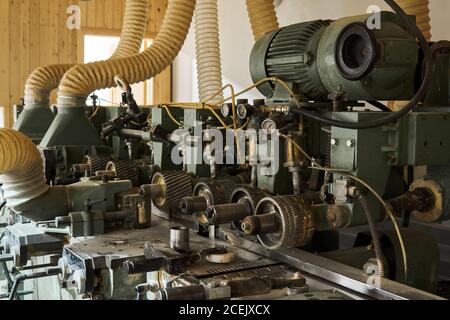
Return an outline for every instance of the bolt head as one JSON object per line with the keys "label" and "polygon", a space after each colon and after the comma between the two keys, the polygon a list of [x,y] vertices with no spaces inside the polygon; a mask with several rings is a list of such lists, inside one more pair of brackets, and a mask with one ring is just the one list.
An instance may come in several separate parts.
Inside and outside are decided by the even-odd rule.
{"label": "bolt head", "polygon": [[331,144],[332,146],[336,146],[337,144],[337,140],[333,138],[332,140],[331,138]]}
{"label": "bolt head", "polygon": [[350,139],[346,141],[346,146],[350,148],[354,146],[354,141]]}

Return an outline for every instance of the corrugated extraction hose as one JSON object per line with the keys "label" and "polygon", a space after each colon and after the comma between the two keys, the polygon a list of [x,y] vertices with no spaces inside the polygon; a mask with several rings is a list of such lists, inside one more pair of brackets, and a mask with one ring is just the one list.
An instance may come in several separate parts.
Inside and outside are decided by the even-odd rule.
{"label": "corrugated extraction hose", "polygon": [[3,184],[2,188],[9,207],[13,208],[36,198],[48,191],[49,187],[46,183],[43,161],[39,152],[36,146],[31,140],[21,133],[10,129],[0,129],[0,184]]}
{"label": "corrugated extraction hose", "polygon": [[[121,38],[118,46],[114,53],[110,59],[122,58],[139,53],[147,26],[148,0],[127,0],[126,4]],[[54,64],[40,67],[33,71],[29,77],[25,85],[25,108],[44,106],[48,107],[50,93],[59,86],[61,80],[66,72],[72,68],[75,64]]]}
{"label": "corrugated extraction hose", "polygon": [[429,0],[397,0],[397,2],[401,7],[408,15],[412,15],[416,16],[416,21],[419,28],[422,32],[427,40],[431,41],[432,37],[431,28],[431,23],[429,4]]}
{"label": "corrugated extraction hose", "polygon": [[58,92],[58,107],[64,107],[64,101],[68,100],[61,97],[76,98],[85,97],[92,92],[99,89],[109,88],[115,86],[114,77],[117,75],[126,80],[131,84],[144,81],[157,75],[166,69],[173,61],[180,51],[185,40],[192,21],[196,0],[170,0],[163,23],[153,45],[140,54],[130,57],[76,66],[67,72],[61,82]]}
{"label": "corrugated extraction hose", "polygon": [[279,24],[273,0],[246,0],[247,4],[247,9],[254,36],[255,42],[261,38],[265,33],[275,30],[279,28]]}
{"label": "corrugated extraction hose", "polygon": [[149,5],[147,0],[127,0],[125,8],[124,21],[119,45],[110,59],[116,59],[134,55],[140,52],[140,51],[147,26],[147,18]]}
{"label": "corrugated extraction hose", "polygon": [[[222,89],[222,78],[221,61],[218,18],[218,5],[217,0],[197,0],[195,15],[196,54],[197,60],[197,67],[199,94],[200,101],[206,101]],[[209,101],[213,103],[218,103],[223,100],[223,93]]]}

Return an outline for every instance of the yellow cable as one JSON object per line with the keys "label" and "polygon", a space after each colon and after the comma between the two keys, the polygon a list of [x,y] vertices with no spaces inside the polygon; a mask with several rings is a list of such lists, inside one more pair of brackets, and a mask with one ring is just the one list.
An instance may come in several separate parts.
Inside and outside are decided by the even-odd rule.
{"label": "yellow cable", "polygon": [[167,113],[170,118],[174,123],[180,127],[182,126],[182,123],[177,120],[173,115],[168,107],[169,106],[163,105],[162,107]]}
{"label": "yellow cable", "polygon": [[96,108],[96,109],[93,114],[89,117],[89,120],[91,120],[97,115],[100,110],[100,106],[99,104]]}

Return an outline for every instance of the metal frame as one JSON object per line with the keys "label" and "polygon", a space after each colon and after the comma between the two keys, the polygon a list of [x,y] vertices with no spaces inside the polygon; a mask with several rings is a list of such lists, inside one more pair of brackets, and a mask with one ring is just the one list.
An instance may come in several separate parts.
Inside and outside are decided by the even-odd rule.
{"label": "metal frame", "polygon": [[289,264],[307,273],[318,277],[333,283],[350,289],[371,298],[382,300],[445,300],[445,299],[427,292],[421,291],[399,283],[386,279],[381,279],[379,288],[373,286],[368,283],[369,277],[363,271],[299,249],[291,249],[276,251],[271,251],[267,250],[257,243],[243,238],[233,231],[226,230],[226,234],[233,245],[267,257],[273,259]]}

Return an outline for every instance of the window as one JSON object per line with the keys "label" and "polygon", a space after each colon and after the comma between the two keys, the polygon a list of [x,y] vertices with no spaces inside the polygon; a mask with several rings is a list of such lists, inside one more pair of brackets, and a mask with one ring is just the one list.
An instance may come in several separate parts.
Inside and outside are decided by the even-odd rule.
{"label": "window", "polygon": [[[114,52],[120,40],[120,37],[112,36],[86,35],[84,37],[84,62],[86,63],[104,60],[108,59]],[[144,82],[139,83],[132,86],[134,97],[138,105],[149,105],[153,103],[153,78]],[[120,104],[122,91],[118,88],[99,90],[94,93],[99,97],[99,102],[101,106],[108,106]],[[152,44],[152,40],[146,38],[143,42],[141,50],[144,50]],[[87,103],[88,105],[92,105],[92,99],[88,98]]]}
{"label": "window", "polygon": [[4,128],[5,126],[4,115],[5,117],[5,108],[2,106],[0,106],[0,128]]}

